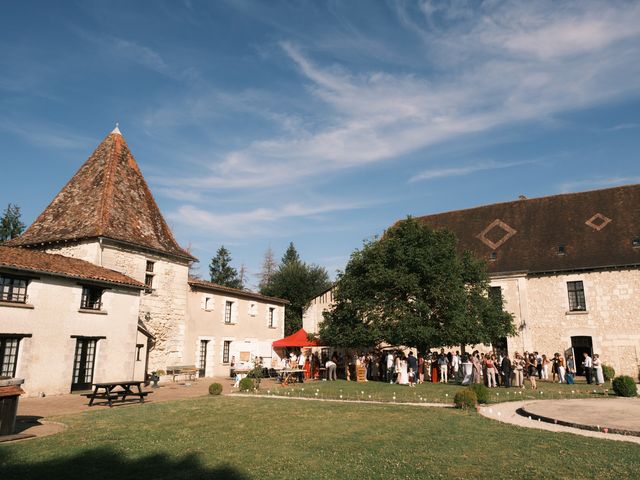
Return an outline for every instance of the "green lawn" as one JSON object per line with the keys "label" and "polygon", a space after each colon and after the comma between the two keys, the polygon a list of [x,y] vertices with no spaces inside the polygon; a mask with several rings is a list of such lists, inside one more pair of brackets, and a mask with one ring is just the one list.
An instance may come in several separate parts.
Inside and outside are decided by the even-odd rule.
{"label": "green lawn", "polygon": [[501,478],[537,479],[552,478],[636,478],[640,467],[640,446],[624,442],[597,440],[569,434],[557,434],[500,424],[475,414],[448,409],[391,405],[293,401],[227,396],[99,409],[61,418],[70,428],[54,436],[13,444],[0,444],[0,476],[1,480],[60,479],[250,479],[277,478],[296,479]]}
{"label": "green lawn", "polygon": [[[382,382],[367,382],[361,383],[339,380],[332,382],[321,381],[298,384],[291,384],[287,387],[282,387],[271,381],[265,382],[260,390],[252,393],[259,395],[299,397],[330,399],[376,401],[402,403],[452,403],[456,392],[465,387],[454,384],[426,383],[413,387],[394,385]],[[531,390],[527,381],[527,389],[509,388],[500,388],[490,389],[490,403],[509,401],[539,399],[559,399],[603,397],[614,395],[609,386],[598,386],[581,383],[572,385],[556,384],[549,382],[538,382],[538,390]]]}

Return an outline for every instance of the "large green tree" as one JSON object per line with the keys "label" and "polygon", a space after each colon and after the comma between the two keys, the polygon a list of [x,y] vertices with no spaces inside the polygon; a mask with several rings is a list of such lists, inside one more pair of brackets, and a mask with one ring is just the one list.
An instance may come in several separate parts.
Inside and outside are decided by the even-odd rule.
{"label": "large green tree", "polygon": [[308,304],[310,300],[331,286],[327,271],[322,267],[302,262],[292,242],[283,257],[278,268],[271,276],[269,282],[261,286],[260,293],[285,299],[290,302],[285,311],[285,334],[289,335],[302,327],[302,317],[304,309]]}
{"label": "large green tree", "polygon": [[0,242],[12,239],[20,235],[25,230],[25,225],[21,220],[20,206],[9,203],[0,220]]}
{"label": "large green tree", "polygon": [[218,250],[215,257],[212,258],[209,268],[211,282],[232,288],[243,289],[243,283],[236,269],[231,266],[231,257],[229,251],[222,245]]}
{"label": "large green tree", "polygon": [[365,242],[363,249],[354,251],[344,272],[338,276],[334,298],[334,309],[326,314],[320,333],[322,340],[329,344],[346,347],[372,346],[384,342],[415,347],[421,350],[436,347],[490,342],[496,339],[513,333],[512,317],[488,296],[489,281],[483,263],[473,258],[469,253],[458,254],[455,236],[446,230],[434,230],[410,217],[389,229],[381,239]]}

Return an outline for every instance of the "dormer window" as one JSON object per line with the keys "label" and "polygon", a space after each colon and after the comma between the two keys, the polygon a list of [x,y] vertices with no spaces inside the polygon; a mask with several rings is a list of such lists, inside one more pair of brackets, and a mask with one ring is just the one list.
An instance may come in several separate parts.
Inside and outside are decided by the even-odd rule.
{"label": "dormer window", "polygon": [[559,245],[558,247],[557,254],[560,256],[562,256],[566,254],[566,252],[565,245]]}
{"label": "dormer window", "polygon": [[18,303],[26,303],[27,295],[27,288],[28,280],[21,278],[2,274],[0,277],[0,301]]}
{"label": "dormer window", "polygon": [[636,248],[640,247],[640,236],[638,236],[634,238],[632,242],[633,247],[637,247]]}
{"label": "dormer window", "polygon": [[101,310],[102,304],[102,296],[104,289],[94,286],[82,286],[82,293],[81,304],[80,308],[86,310]]}
{"label": "dormer window", "polygon": [[496,261],[497,259],[497,252],[493,251],[492,253],[491,251],[490,257],[490,261]]}

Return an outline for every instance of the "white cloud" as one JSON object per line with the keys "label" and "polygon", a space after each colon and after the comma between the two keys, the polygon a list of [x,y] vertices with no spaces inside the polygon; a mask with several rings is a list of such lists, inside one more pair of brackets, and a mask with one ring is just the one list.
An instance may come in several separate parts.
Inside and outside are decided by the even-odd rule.
{"label": "white cloud", "polygon": [[415,175],[409,179],[409,183],[447,177],[468,175],[479,171],[503,169],[527,164],[536,163],[536,161],[504,162],[487,161],[475,164],[458,167],[440,168],[434,168],[425,170]]}
{"label": "white cloud", "polygon": [[614,177],[601,177],[571,181],[567,181],[561,184],[558,189],[562,193],[574,192],[591,189],[605,188],[623,185],[627,185],[640,183],[640,176],[618,176]]}
{"label": "white cloud", "polygon": [[[449,57],[449,65],[454,65],[446,76],[378,71],[353,73],[338,65],[319,65],[300,47],[285,41],[280,47],[306,81],[310,99],[323,107],[322,122],[304,121],[304,113],[282,112],[288,127],[269,138],[256,139],[210,162],[210,170],[195,178],[165,180],[168,184],[184,183],[199,189],[269,187],[286,184],[380,161],[396,160],[404,155],[441,142],[516,122],[543,119],[556,113],[592,105],[638,91],[636,79],[640,74],[640,63],[637,58],[640,35],[640,10],[635,4],[627,8],[584,2],[558,5],[545,2],[514,3],[508,2],[473,16],[460,7],[449,16],[457,21],[446,31],[424,27],[400,7],[401,18],[424,40],[427,54],[436,60]],[[434,15],[426,2],[423,8],[427,15]],[[270,106],[266,113],[278,118]],[[203,104],[203,112],[212,110]],[[478,164],[475,171],[486,168]]]}
{"label": "white cloud", "polygon": [[322,204],[307,202],[306,204],[296,203],[289,203],[277,208],[257,208],[242,212],[215,213],[192,205],[183,205],[177,211],[169,213],[167,217],[173,222],[197,229],[201,231],[214,233],[220,236],[238,237],[250,235],[263,235],[274,230],[277,226],[276,222],[292,218],[313,218],[319,215],[333,212],[358,209],[371,205],[371,203],[361,202],[339,202]]}
{"label": "white cloud", "polygon": [[96,139],[75,133],[60,125],[48,123],[26,123],[7,119],[5,120],[0,120],[0,130],[8,132],[21,138],[30,144],[40,147],[55,148],[75,150],[85,150],[88,145],[92,145],[96,143]]}

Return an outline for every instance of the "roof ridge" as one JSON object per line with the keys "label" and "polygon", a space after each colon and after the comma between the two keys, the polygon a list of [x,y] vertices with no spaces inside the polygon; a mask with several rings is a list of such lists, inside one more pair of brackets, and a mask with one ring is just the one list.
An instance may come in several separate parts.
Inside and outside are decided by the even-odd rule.
{"label": "roof ridge", "polygon": [[120,145],[120,140],[124,138],[120,135],[112,132],[107,137],[113,136],[113,143],[107,156],[107,163],[105,183],[101,193],[100,211],[99,215],[100,221],[98,234],[102,236],[104,235],[110,212],[110,208],[107,208],[107,204],[112,200],[113,192],[114,172],[117,165],[117,159],[115,158],[115,153]]}
{"label": "roof ridge", "polygon": [[[566,197],[582,195],[591,193],[626,189],[634,187],[640,187],[640,184],[627,184],[613,187],[599,188],[577,192],[568,192],[529,198],[520,198],[518,199],[492,203],[488,203],[460,209],[448,210],[430,214],[416,216],[412,218],[420,218],[457,213],[461,213],[477,209],[485,208],[491,206],[514,204],[518,204],[526,202],[534,202],[562,197]],[[402,220],[398,220],[400,223]]]}

